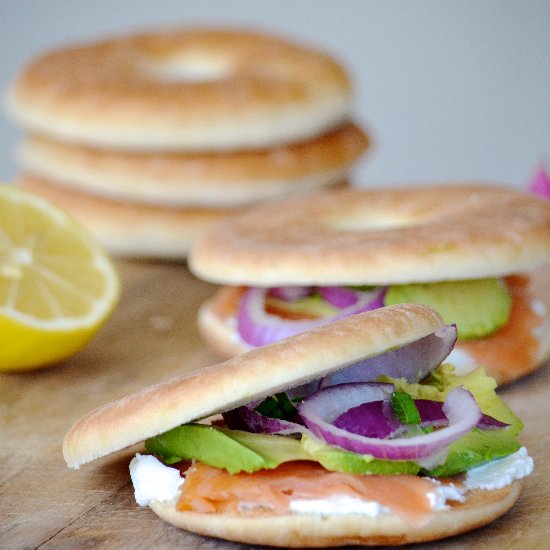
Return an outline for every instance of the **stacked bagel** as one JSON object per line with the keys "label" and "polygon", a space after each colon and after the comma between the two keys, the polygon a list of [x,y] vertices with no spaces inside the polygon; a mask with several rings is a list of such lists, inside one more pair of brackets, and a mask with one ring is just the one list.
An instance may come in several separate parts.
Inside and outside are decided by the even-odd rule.
{"label": "stacked bagel", "polygon": [[350,80],[344,68],[329,56],[273,36],[247,31],[211,29],[187,29],[126,36],[56,50],[35,59],[16,77],[7,95],[7,110],[26,132],[19,154],[21,185],[47,197],[71,212],[93,231],[106,248],[116,255],[183,259],[194,241],[213,223],[251,204],[315,188],[343,183],[353,163],[363,154],[369,144],[365,132],[351,120],[352,105]]}

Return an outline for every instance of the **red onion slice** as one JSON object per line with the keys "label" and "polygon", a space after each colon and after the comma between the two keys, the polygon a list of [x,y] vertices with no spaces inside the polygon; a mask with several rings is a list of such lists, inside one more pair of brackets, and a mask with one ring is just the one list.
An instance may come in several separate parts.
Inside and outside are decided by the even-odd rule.
{"label": "red onion slice", "polygon": [[390,401],[386,399],[383,401],[373,401],[356,406],[351,408],[336,418],[332,425],[352,433],[367,437],[381,439],[389,438],[397,434],[402,428],[402,424],[400,423],[392,409]]}
{"label": "red onion slice", "polygon": [[381,439],[363,436],[351,433],[332,424],[337,417],[352,407],[371,401],[380,399],[374,391],[371,384],[356,383],[333,386],[319,391],[303,401],[298,407],[298,411],[304,422],[314,435],[330,445],[361,454],[367,454],[381,459],[418,461],[431,458],[437,455],[440,460],[445,458],[442,452],[452,443],[470,431],[480,420],[481,412],[472,394],[463,387],[454,388],[448,395],[442,409],[448,421],[448,426],[427,434],[407,438]]}
{"label": "red onion slice", "polygon": [[529,191],[536,195],[546,199],[550,199],[550,176],[546,170],[544,166],[541,166],[531,181],[528,186]]}
{"label": "red onion slice", "polygon": [[[227,426],[231,429],[238,429],[255,433],[261,433],[278,434],[282,435],[296,433],[304,433],[309,431],[303,424],[300,416],[292,421],[273,418],[266,416],[255,410],[255,407],[260,403],[256,401],[229,411],[224,412],[223,416]],[[369,393],[365,395],[365,399],[380,403],[390,395],[394,388],[392,384],[380,383],[363,384],[370,389]]]}
{"label": "red onion slice", "polygon": [[284,287],[274,287],[269,289],[268,295],[277,298],[287,301],[293,301],[310,296],[313,292],[313,287],[295,286],[286,286]]}
{"label": "red onion slice", "polygon": [[455,325],[447,325],[424,337],[398,348],[359,361],[349,366],[328,375],[323,378],[295,388],[288,389],[286,393],[292,398],[304,398],[321,389],[339,384],[362,382],[371,382],[383,374],[393,378],[403,378],[412,383],[417,383],[440,365],[452,350],[457,338],[457,330]]}
{"label": "red onion slice", "polygon": [[360,293],[345,287],[335,286],[322,286],[317,289],[319,293],[327,303],[331,304],[331,305],[340,309],[354,305],[359,299]]}
{"label": "red onion slice", "polygon": [[409,382],[414,383],[418,382],[439,366],[450,353],[453,348],[457,338],[457,330],[455,325],[447,325],[426,336],[408,344],[373,357],[369,357],[350,366],[326,376],[321,383],[322,388],[338,384],[354,382],[367,382],[375,379],[382,375],[386,375],[393,378],[404,378]]}
{"label": "red onion slice", "polygon": [[264,307],[265,298],[270,289],[255,288],[251,287],[245,293],[240,304],[237,321],[239,334],[246,343],[256,347],[268,344],[351,315],[382,307],[383,303],[383,289],[382,287],[374,297],[370,292],[364,294],[354,305],[341,309],[336,315],[310,320],[286,320],[274,315],[267,314]]}
{"label": "red onion slice", "polygon": [[256,411],[250,406],[242,406],[222,414],[228,428],[256,433],[287,435],[295,433],[302,433],[308,431],[302,424],[284,420],[267,417]]}
{"label": "red onion slice", "polygon": [[353,305],[357,302],[359,298],[357,294],[351,290],[343,287],[319,287],[318,290],[323,299],[331,305],[340,309],[348,307]]}
{"label": "red onion slice", "polygon": [[[444,426],[448,424],[447,418],[443,411],[443,403],[437,401],[422,399],[415,400],[415,404],[419,412],[421,420],[420,426],[425,427],[430,426],[439,427]],[[482,414],[480,419],[476,426],[478,429],[502,429],[511,425],[500,421],[488,415]]]}
{"label": "red onion slice", "polygon": [[[366,403],[351,408],[338,417],[333,423],[334,426],[344,429],[350,432],[369,437],[382,438],[390,438],[404,432],[407,427],[400,423],[392,409],[390,402],[386,400]],[[443,402],[423,399],[414,400],[420,415],[419,427],[442,427],[448,425],[448,421],[443,411]],[[476,427],[483,430],[492,429],[502,429],[508,427],[509,425],[483,413]]]}
{"label": "red onion slice", "polygon": [[354,305],[359,301],[365,301],[369,299],[377,306],[370,309],[375,309],[383,306],[384,295],[387,289],[384,287],[377,287],[372,290],[367,291],[353,290],[350,288],[338,286],[322,286],[317,288],[319,293],[327,303],[337,308],[342,309],[350,307]]}

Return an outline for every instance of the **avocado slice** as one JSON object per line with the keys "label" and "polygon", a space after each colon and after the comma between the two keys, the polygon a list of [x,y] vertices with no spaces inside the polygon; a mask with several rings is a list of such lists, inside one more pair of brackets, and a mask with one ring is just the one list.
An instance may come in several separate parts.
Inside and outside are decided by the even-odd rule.
{"label": "avocado slice", "polygon": [[255,434],[237,430],[232,430],[201,424],[185,424],[149,439],[144,443],[148,452],[158,456],[168,465],[186,459],[194,459],[214,467],[223,468],[232,473],[237,473],[241,471],[251,472],[263,469],[274,469],[283,462],[294,460],[311,460],[310,456],[303,451],[298,440],[286,437],[262,434]]}
{"label": "avocado slice", "polygon": [[446,477],[455,475],[492,461],[509,455],[517,451],[521,446],[511,434],[510,428],[495,430],[482,430],[476,428],[449,446],[448,454],[443,464],[430,470],[424,470],[425,474],[436,477]]}
{"label": "avocado slice", "polygon": [[472,280],[436,282],[438,283],[419,283],[404,285],[394,285],[389,287],[384,300],[384,305],[391,305],[405,303],[420,303],[430,306],[440,313],[446,323],[453,323],[457,325],[459,339],[473,339],[487,336],[495,332],[507,323],[510,315],[512,300],[508,289],[503,280],[492,278]]}
{"label": "avocado slice", "polygon": [[160,457],[168,464],[191,458],[212,466],[225,469],[232,474],[244,471],[249,473],[263,469],[272,469],[284,462],[296,460],[309,460],[318,462],[328,470],[356,474],[367,474],[390,475],[405,474],[414,475],[422,471],[431,476],[449,476],[466,471],[476,466],[515,452],[520,446],[508,429],[500,430],[474,430],[450,446],[446,462],[432,470],[425,470],[412,461],[381,460],[369,455],[362,455],[334,447],[309,436],[303,436],[301,440],[281,436],[258,434],[203,425],[191,424],[181,426],[146,441],[147,451]]}
{"label": "avocado slice", "polygon": [[413,462],[409,461],[387,460],[377,459],[370,455],[364,455],[347,451],[343,449],[331,446],[319,440],[304,435],[301,440],[303,448],[318,462],[327,470],[356,474],[378,474],[382,475],[401,474],[406,474],[415,475],[421,470],[420,466]]}

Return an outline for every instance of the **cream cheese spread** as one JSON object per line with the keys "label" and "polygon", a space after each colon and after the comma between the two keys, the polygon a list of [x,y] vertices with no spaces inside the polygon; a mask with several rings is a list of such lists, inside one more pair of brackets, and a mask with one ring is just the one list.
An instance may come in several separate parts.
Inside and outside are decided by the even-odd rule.
{"label": "cream cheese spread", "polygon": [[138,453],[130,463],[130,474],[134,488],[136,502],[141,506],[148,506],[152,500],[161,501],[174,501],[179,497],[180,488],[184,481],[177,469],[166,466],[155,457],[151,455],[142,455]]}
{"label": "cream cheese spread", "polygon": [[383,513],[389,513],[389,509],[374,501],[366,501],[356,498],[345,496],[337,497],[323,499],[302,499],[292,500],[289,507],[291,512],[295,513],[304,514],[332,515],[363,514],[373,518]]}
{"label": "cream cheese spread", "polygon": [[[290,506],[290,511],[295,513],[308,514],[331,515],[362,514],[373,518],[381,515],[391,513],[388,508],[375,501],[367,501],[357,498],[345,496],[322,499],[299,499],[291,501]],[[450,500],[463,502],[465,491],[453,485],[442,485],[434,480],[434,489],[428,495],[433,510],[443,510],[447,508],[446,502]]]}
{"label": "cream cheese spread", "polygon": [[526,449],[523,447],[516,452],[501,459],[496,460],[468,471],[463,485],[468,489],[477,489],[494,490],[502,488],[511,483],[515,480],[524,478],[532,473],[534,465],[533,460],[528,454]]}

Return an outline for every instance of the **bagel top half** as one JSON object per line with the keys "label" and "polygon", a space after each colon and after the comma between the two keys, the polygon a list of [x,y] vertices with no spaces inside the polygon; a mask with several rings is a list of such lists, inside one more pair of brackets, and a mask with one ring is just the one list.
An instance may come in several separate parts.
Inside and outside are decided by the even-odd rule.
{"label": "bagel top half", "polygon": [[327,374],[341,369],[364,358],[380,354],[389,349],[410,343],[436,331],[444,326],[442,319],[436,312],[426,306],[415,304],[406,304],[376,310],[344,319],[329,326],[325,326],[248,352],[236,358],[167,382],[155,385],[94,410],[74,424],[65,437],[63,445],[63,454],[68,465],[75,468],[92,460],[132,445],[182,424],[210,416],[276,393],[318,379]]}
{"label": "bagel top half", "polygon": [[550,261],[550,203],[532,195],[504,186],[480,184],[455,184],[455,185],[399,187],[383,189],[346,189],[317,191],[301,197],[271,202],[220,222],[196,242],[189,257],[189,265],[194,274],[205,280],[219,284],[261,286],[306,285],[379,285],[495,277],[531,270]]}
{"label": "bagel top half", "polygon": [[309,138],[337,125],[349,116],[351,100],[350,83],[345,69],[329,55],[275,36],[244,29],[188,28],[134,34],[65,47],[42,55],[31,61],[14,80],[7,96],[7,110],[26,130],[58,140],[106,148],[138,151],[169,150],[229,150],[270,146]]}

